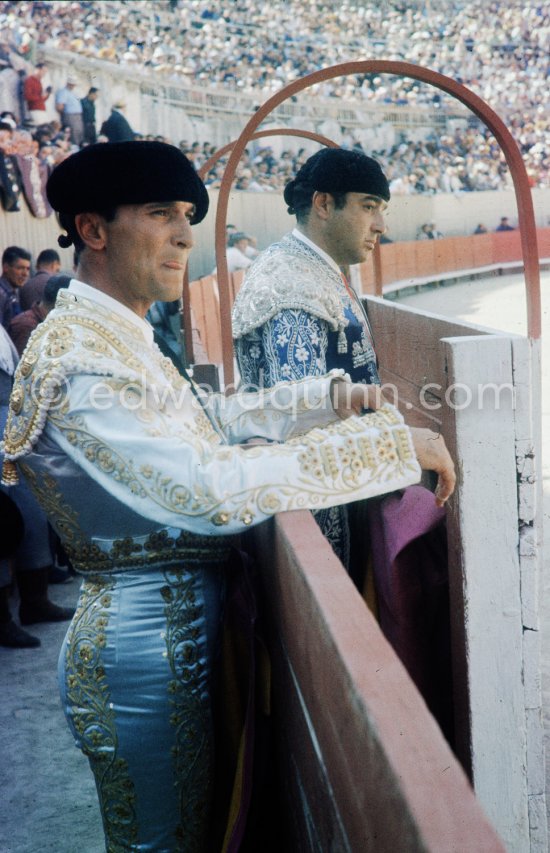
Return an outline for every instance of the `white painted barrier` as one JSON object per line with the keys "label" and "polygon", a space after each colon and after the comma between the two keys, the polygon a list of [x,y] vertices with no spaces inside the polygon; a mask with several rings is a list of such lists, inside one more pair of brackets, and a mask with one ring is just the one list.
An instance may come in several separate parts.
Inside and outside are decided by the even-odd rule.
{"label": "white painted barrier", "polygon": [[[457,752],[472,781],[479,801],[511,853],[542,853],[547,850],[540,660],[540,645],[538,589],[542,562],[542,487],[540,449],[540,348],[538,343],[446,319],[374,298],[367,299],[384,379],[397,385],[404,416],[417,423],[438,421],[458,466],[458,486],[448,511],[453,670]],[[431,383],[430,395],[424,396],[431,408],[427,413],[420,403],[420,389]]]}

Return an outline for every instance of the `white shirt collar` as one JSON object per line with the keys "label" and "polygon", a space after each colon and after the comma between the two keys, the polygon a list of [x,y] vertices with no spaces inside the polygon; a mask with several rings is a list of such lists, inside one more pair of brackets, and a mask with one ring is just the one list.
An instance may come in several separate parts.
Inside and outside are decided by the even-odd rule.
{"label": "white shirt collar", "polygon": [[311,240],[295,227],[292,232],[293,236],[305,243],[317,253],[341,276],[341,271],[338,265],[330,255],[329,255]]}
{"label": "white shirt collar", "polygon": [[145,320],[122,303],[103,292],[79,280],[72,278],[68,290],[76,295],[96,302],[106,309],[119,315],[128,321],[132,322],[141,332],[147,343],[151,345],[154,339],[154,334],[152,326]]}

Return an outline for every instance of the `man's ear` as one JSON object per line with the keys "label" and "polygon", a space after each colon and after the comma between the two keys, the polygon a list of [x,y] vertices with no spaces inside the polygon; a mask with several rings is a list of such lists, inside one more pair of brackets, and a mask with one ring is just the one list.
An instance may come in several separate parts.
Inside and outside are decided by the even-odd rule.
{"label": "man's ear", "polygon": [[312,198],[312,209],[320,219],[327,220],[333,205],[333,197],[330,193],[317,191],[314,191]]}
{"label": "man's ear", "polygon": [[106,235],[105,222],[102,216],[96,213],[90,212],[86,212],[75,215],[75,225],[80,237],[86,246],[96,251],[100,251],[105,248],[106,242]]}

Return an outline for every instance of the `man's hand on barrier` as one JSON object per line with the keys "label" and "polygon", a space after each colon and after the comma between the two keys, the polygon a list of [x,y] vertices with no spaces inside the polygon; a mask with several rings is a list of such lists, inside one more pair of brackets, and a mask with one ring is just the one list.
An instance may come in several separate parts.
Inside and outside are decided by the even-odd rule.
{"label": "man's hand on barrier", "polygon": [[438,475],[438,481],[435,493],[436,504],[442,507],[454,491],[456,483],[455,467],[442,435],[438,434],[427,428],[410,428],[418,461],[423,470],[434,470]]}

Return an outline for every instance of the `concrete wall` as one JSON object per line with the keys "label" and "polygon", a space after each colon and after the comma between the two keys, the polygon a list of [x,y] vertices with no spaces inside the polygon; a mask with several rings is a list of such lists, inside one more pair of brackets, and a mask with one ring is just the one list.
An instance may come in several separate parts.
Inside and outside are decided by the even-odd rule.
{"label": "concrete wall", "polygon": [[[459,197],[452,195],[396,197],[392,200],[388,217],[389,235],[395,241],[414,240],[418,226],[432,218],[446,236],[470,235],[479,221],[484,222],[489,229],[495,228],[501,215],[509,215],[512,223],[517,224],[516,204],[513,191],[463,194]],[[228,221],[258,238],[258,248],[264,248],[292,228],[295,220],[287,214],[283,198],[278,194],[235,192],[230,199]],[[12,213],[0,212],[0,242],[3,247],[14,243],[25,246],[36,256],[40,250],[57,246],[58,227],[54,215],[44,219],[37,219],[32,216],[22,196],[19,212]],[[214,238],[215,216],[218,192],[212,189],[210,211],[205,220],[194,229],[196,244],[190,259],[190,280],[209,274],[215,268]],[[536,220],[538,227],[546,227],[550,220],[550,190],[533,190]],[[72,262],[72,251],[63,250],[64,266],[69,270]]]}
{"label": "concrete wall", "polygon": [[[415,240],[417,229],[425,222],[433,220],[445,236],[464,236],[471,235],[478,223],[483,222],[490,231],[497,227],[501,216],[508,215],[512,224],[517,225],[517,208],[514,194],[512,190],[504,192],[469,193],[458,196],[451,194],[440,194],[436,196],[396,196],[391,200],[387,220],[389,237],[395,241]],[[231,195],[227,220],[258,239],[258,247],[262,249],[294,227],[295,219],[288,215],[282,195],[272,193],[246,193],[236,192]],[[197,227],[197,247],[191,259],[190,270],[191,280],[212,271],[215,265],[215,259],[213,251],[215,213],[218,194],[216,190],[211,190],[211,211],[204,222]],[[532,190],[537,227],[544,227],[550,224],[550,190]]]}

